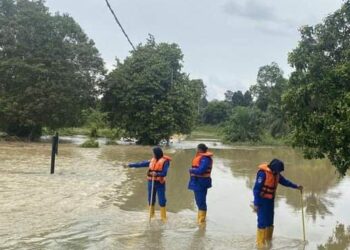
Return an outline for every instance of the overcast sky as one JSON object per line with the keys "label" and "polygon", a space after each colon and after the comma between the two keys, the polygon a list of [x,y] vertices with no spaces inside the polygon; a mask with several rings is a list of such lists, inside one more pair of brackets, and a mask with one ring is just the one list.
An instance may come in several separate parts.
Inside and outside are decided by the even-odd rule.
{"label": "overcast sky", "polygon": [[[189,73],[192,78],[202,78],[207,86],[209,99],[223,99],[225,90],[247,90],[255,81],[258,68],[274,61],[280,65],[288,76],[291,70],[288,65],[287,60],[288,53],[297,45],[299,38],[298,28],[303,25],[313,25],[322,21],[324,17],[333,12],[341,6],[342,0],[176,0],[109,0],[134,45],[145,41],[149,33],[153,34],[158,42],[174,42],[179,44],[184,54],[184,71]],[[104,0],[47,0],[46,3],[52,12],[68,13],[77,21],[88,35],[95,43],[106,63],[107,69],[112,69],[116,58],[123,59],[128,55],[131,48],[108,10]]]}

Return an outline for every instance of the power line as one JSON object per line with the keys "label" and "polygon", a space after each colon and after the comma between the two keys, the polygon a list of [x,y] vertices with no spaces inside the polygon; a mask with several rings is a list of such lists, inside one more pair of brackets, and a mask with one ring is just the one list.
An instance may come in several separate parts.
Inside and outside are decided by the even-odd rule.
{"label": "power line", "polygon": [[108,1],[109,0],[105,0],[106,3],[109,9],[114,17],[115,20],[121,29],[124,35],[133,49],[134,50],[135,50],[135,46],[134,46],[126,32],[122,26],[116,15]]}

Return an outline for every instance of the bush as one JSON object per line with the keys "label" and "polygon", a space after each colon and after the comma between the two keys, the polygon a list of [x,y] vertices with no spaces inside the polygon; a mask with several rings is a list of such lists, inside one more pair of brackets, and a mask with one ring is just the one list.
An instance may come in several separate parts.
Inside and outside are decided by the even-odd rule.
{"label": "bush", "polygon": [[225,140],[231,142],[242,142],[251,141],[255,142],[261,140],[261,136],[264,128],[263,124],[264,120],[264,116],[262,112],[256,108],[246,107],[236,107],[233,112],[229,119],[224,125],[223,131]]}
{"label": "bush", "polygon": [[109,139],[106,141],[106,145],[118,145],[118,144],[115,140]]}
{"label": "bush", "polygon": [[99,146],[99,145],[98,141],[97,141],[93,139],[88,139],[88,140],[84,142],[84,143],[80,145],[83,148],[98,148]]}
{"label": "bush", "polygon": [[224,101],[212,100],[214,101],[209,102],[207,106],[204,111],[203,115],[202,120],[204,124],[216,125],[225,122],[228,118],[230,114],[231,109],[230,104]]}
{"label": "bush", "polygon": [[111,140],[116,140],[121,138],[124,132],[121,129],[117,128],[104,128],[99,130],[99,135],[102,137],[104,137]]}

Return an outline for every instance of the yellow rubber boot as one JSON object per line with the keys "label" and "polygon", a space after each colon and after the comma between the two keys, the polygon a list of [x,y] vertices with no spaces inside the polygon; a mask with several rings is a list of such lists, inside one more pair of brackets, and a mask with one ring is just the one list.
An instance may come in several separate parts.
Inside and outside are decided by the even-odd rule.
{"label": "yellow rubber boot", "polygon": [[257,232],[257,238],[256,240],[257,248],[260,249],[264,248],[265,244],[266,230],[268,229],[259,229],[258,227]]}
{"label": "yellow rubber boot", "polygon": [[199,210],[198,213],[198,224],[201,225],[205,223],[206,221],[206,215],[207,211],[201,210]]}
{"label": "yellow rubber boot", "polygon": [[149,207],[150,217],[150,218],[154,218],[155,216],[155,207],[156,206],[152,205]]}
{"label": "yellow rubber boot", "polygon": [[266,235],[265,238],[267,242],[271,242],[272,240],[274,227],[272,226],[268,227],[267,227],[266,231]]}
{"label": "yellow rubber boot", "polygon": [[166,207],[160,207],[160,212],[161,220],[165,223],[167,220],[166,211]]}

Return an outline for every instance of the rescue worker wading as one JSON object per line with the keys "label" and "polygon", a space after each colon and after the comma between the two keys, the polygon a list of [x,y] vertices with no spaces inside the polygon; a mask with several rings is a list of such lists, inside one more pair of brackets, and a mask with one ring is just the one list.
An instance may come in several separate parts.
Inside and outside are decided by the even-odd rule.
{"label": "rescue worker wading", "polygon": [[[167,174],[168,169],[170,165],[171,158],[167,156],[163,155],[163,150],[159,147],[155,147],[153,150],[153,159],[136,163],[132,163],[127,166],[136,168],[145,167],[150,167],[147,173],[148,185],[148,203],[150,207],[150,213],[153,218],[155,214],[155,209],[156,193],[158,197],[158,202],[160,206],[160,210],[161,220],[166,223],[166,199],[165,190],[166,192],[165,178]],[[151,195],[152,191],[152,179],[154,179],[153,195]],[[151,202],[151,196],[154,197]]]}
{"label": "rescue worker wading", "polygon": [[280,174],[284,169],[284,163],[277,159],[273,159],[270,164],[264,163],[259,165],[259,169],[257,173],[256,181],[253,189],[254,197],[254,209],[257,214],[257,247],[261,248],[265,246],[265,244],[270,244],[272,239],[273,232],[274,226],[274,200],[278,184],[282,184],[284,186],[296,189],[302,190],[304,188],[291,182],[285,178]]}
{"label": "rescue worker wading", "polygon": [[213,164],[213,154],[207,151],[208,149],[205,144],[199,144],[197,147],[197,152],[192,162],[192,166],[189,170],[190,174],[190,179],[189,184],[187,188],[194,191],[195,200],[198,208],[198,215],[197,220],[200,225],[205,223],[206,219],[207,208],[206,199],[207,193],[207,189],[212,187],[211,173]]}

